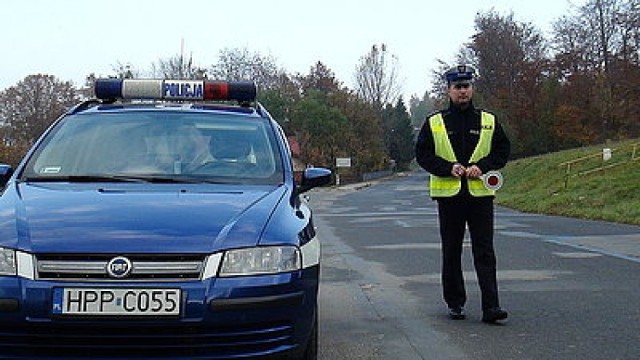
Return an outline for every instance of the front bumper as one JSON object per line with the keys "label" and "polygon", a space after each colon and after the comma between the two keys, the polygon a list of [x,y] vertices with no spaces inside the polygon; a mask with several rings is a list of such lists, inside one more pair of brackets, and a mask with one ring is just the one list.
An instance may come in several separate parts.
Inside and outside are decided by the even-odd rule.
{"label": "front bumper", "polygon": [[[111,282],[72,282],[34,281],[21,278],[0,277],[0,358],[9,359],[227,359],[255,357],[301,351],[311,332],[316,309],[319,272],[318,265],[292,273],[234,278],[215,278],[202,281],[153,283]],[[180,317],[161,318],[52,316],[52,291],[53,287],[178,287],[182,289],[182,308]]]}

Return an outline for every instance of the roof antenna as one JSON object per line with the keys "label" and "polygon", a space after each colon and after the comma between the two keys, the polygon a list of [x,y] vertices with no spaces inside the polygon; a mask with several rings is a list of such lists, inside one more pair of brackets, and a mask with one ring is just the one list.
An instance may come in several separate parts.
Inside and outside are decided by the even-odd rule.
{"label": "roof antenna", "polygon": [[184,66],[183,62],[184,58],[184,38],[181,38],[180,52],[179,69],[179,78],[182,79],[184,78],[183,70]]}

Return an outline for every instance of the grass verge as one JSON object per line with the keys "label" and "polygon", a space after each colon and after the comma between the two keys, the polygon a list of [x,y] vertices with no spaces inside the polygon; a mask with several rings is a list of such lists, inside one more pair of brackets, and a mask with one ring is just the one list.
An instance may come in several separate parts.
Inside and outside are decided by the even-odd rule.
{"label": "grass verge", "polygon": [[[575,149],[512,161],[502,170],[505,179],[504,186],[498,191],[496,202],[500,205],[526,212],[557,215],[640,225],[640,139],[626,141]],[[570,174],[584,174],[569,177],[566,184],[566,162],[576,159],[583,159],[570,165]],[[603,148],[613,149],[612,158],[606,162],[602,159]],[[637,143],[635,160],[631,160],[633,148]],[[592,170],[600,167],[608,167],[601,170]]]}

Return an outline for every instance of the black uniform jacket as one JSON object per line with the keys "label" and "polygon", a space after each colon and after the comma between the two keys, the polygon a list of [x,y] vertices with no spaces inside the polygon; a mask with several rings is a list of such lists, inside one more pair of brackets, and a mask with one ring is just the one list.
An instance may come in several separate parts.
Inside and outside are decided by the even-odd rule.
{"label": "black uniform jacket", "polygon": [[[450,104],[448,109],[441,111],[452,147],[459,163],[466,167],[475,165],[469,162],[479,140],[481,125],[481,110],[475,108],[472,104],[463,110]],[[432,114],[427,119],[421,129],[416,142],[416,159],[419,165],[431,174],[442,177],[451,175],[451,171],[454,163],[446,160],[436,155],[433,135],[431,131],[428,119]],[[484,174],[491,170],[497,170],[503,167],[507,163],[510,153],[511,145],[501,125],[496,121],[489,155],[481,159],[476,164]]]}

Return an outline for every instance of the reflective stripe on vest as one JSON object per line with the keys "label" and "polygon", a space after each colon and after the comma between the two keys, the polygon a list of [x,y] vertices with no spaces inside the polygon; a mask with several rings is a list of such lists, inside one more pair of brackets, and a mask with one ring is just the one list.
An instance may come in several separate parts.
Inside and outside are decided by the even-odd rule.
{"label": "reflective stripe on vest", "polygon": [[[451,162],[458,162],[447,133],[442,114],[438,113],[428,119],[434,140],[435,150],[435,155]],[[481,129],[478,143],[470,159],[470,163],[475,163],[489,154],[491,149],[491,145],[495,124],[495,117],[491,114],[482,111],[481,116]],[[450,197],[458,194],[461,188],[461,179],[453,176],[440,177],[432,174],[430,177],[430,195],[433,197]],[[495,191],[487,189],[481,179],[468,179],[464,178],[468,181],[468,189],[472,196],[490,196],[495,195]]]}

